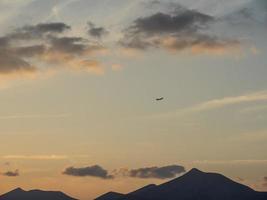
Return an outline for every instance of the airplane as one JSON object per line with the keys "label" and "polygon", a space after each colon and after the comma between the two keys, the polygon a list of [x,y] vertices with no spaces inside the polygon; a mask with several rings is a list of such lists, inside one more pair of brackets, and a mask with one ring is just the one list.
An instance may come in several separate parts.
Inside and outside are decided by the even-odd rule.
{"label": "airplane", "polygon": [[162,98],[156,98],[156,101],[160,101],[164,99],[164,97],[160,97]]}

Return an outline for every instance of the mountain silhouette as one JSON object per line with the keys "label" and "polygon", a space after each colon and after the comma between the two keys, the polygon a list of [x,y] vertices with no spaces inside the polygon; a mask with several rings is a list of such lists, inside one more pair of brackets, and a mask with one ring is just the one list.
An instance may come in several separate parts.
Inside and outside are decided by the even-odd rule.
{"label": "mountain silhouette", "polygon": [[124,194],[113,192],[109,192],[105,194],[100,196],[101,197],[99,197],[94,200],[115,200],[123,197],[124,195]]}
{"label": "mountain silhouette", "polygon": [[0,196],[0,200],[78,200],[73,198],[72,198],[61,192],[53,191],[46,191],[36,190],[24,191],[23,189],[19,188],[16,189],[11,191],[7,193]]}
{"label": "mountain silhouette", "polygon": [[103,199],[98,198],[95,200],[267,200],[267,192],[258,192],[246,186],[233,181],[230,179],[220,174],[214,173],[206,173],[201,171],[197,169],[192,169],[187,173],[182,176],[170,181],[157,186],[155,185],[150,185],[130,193],[123,195],[121,194],[116,197],[107,195]]}
{"label": "mountain silhouette", "polygon": [[141,195],[141,194],[146,192],[149,191],[150,191],[156,188],[158,186],[154,184],[149,184],[151,185],[148,185],[139,189],[128,194],[129,195]]}

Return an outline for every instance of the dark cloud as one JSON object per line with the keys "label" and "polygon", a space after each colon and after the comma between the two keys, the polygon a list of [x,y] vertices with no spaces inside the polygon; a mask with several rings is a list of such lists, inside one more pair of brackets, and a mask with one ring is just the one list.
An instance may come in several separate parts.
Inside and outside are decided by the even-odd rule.
{"label": "dark cloud", "polygon": [[88,34],[93,37],[100,39],[101,38],[105,35],[109,33],[108,32],[104,27],[95,27],[97,26],[93,23],[91,22],[88,22],[89,29],[88,30]]}
{"label": "dark cloud", "polygon": [[104,169],[100,166],[99,165],[96,165],[92,166],[84,167],[80,168],[70,167],[65,169],[63,173],[63,174],[73,176],[84,177],[89,176],[96,177],[104,179],[112,179],[113,177],[113,176],[108,174],[108,171]]}
{"label": "dark cloud", "polygon": [[71,54],[80,54],[84,52],[88,47],[87,43],[86,45],[86,40],[80,37],[63,37],[57,38],[59,37],[54,37],[50,39],[50,50],[64,53]]}
{"label": "dark cloud", "polygon": [[82,54],[88,53],[99,50],[104,49],[104,47],[96,43],[88,41],[88,40],[81,37],[51,37],[50,40],[49,47],[49,51],[63,53],[61,54],[78,55],[84,55]]}
{"label": "dark cloud", "polygon": [[34,45],[32,46],[25,46],[13,48],[13,53],[19,56],[24,57],[32,57],[40,55],[44,53],[46,49],[45,45]]}
{"label": "dark cloud", "polygon": [[25,26],[17,29],[13,32],[8,35],[9,38],[12,39],[26,40],[33,39],[39,39],[47,35],[62,33],[67,30],[71,29],[72,28],[64,23],[41,23],[36,25],[30,26]]}
{"label": "dark cloud", "polygon": [[15,55],[9,54],[0,50],[0,74],[20,73],[32,73],[36,71],[36,68],[22,58]]}
{"label": "dark cloud", "polygon": [[32,73],[36,72],[37,68],[31,64],[28,58],[33,58],[43,53],[45,49],[43,45],[38,45],[28,46],[22,47],[24,46],[15,47],[17,46],[10,46],[7,42],[6,45],[0,45],[0,74],[28,73]]}
{"label": "dark cloud", "polygon": [[178,9],[179,8],[183,8],[180,3],[172,1],[163,1],[157,0],[153,0],[151,1],[145,1],[141,2],[146,9],[153,10],[159,10],[163,11],[163,10],[168,12],[172,12]]}
{"label": "dark cloud", "polygon": [[90,176],[105,179],[110,179],[114,178],[118,176],[128,177],[141,178],[145,179],[149,178],[162,179],[168,179],[173,178],[180,174],[185,172],[186,171],[184,167],[182,166],[176,165],[172,165],[160,167],[149,167],[134,169],[125,169],[113,170],[110,174],[109,172],[98,165],[93,165],[95,166],[83,167],[79,168],[71,167],[66,168],[63,172],[63,174],[71,176],[84,177]]}
{"label": "dark cloud", "polygon": [[9,39],[6,37],[0,37],[0,48],[2,48],[8,46],[9,42]]}
{"label": "dark cloud", "polygon": [[68,29],[72,28],[64,23],[42,23],[44,24],[40,23],[42,24],[38,24],[35,26],[31,26],[33,27],[29,26],[29,27],[25,29],[27,30],[34,30],[35,32],[48,33],[61,33]]}
{"label": "dark cloud", "polygon": [[55,64],[77,70],[85,70],[93,73],[103,71],[101,64],[95,65],[85,66],[83,61],[85,56],[87,60],[91,53],[104,49],[105,48],[96,43],[81,37],[75,37],[65,36],[61,33],[72,28],[64,23],[45,23],[31,26],[25,26],[5,35],[0,38],[0,74],[15,74],[35,73],[42,68],[37,65],[46,64],[41,66],[54,67],[50,64]]}
{"label": "dark cloud", "polygon": [[185,168],[183,166],[175,165],[169,165],[171,166],[157,167],[149,167],[145,168],[133,169],[128,172],[128,176],[132,177],[141,178],[149,178],[166,179],[173,178],[180,174],[185,172]]}
{"label": "dark cloud", "polygon": [[124,47],[144,50],[150,47],[162,48],[179,51],[191,48],[199,50],[206,51],[222,50],[229,47],[233,47],[239,44],[238,40],[230,39],[220,38],[208,32],[208,30],[212,23],[216,22],[216,19],[212,16],[200,12],[196,10],[187,9],[181,6],[177,5],[174,13],[165,13],[159,12],[149,16],[136,19],[125,31],[123,39],[119,43]]}
{"label": "dark cloud", "polygon": [[19,170],[14,170],[16,171],[8,171],[2,174],[2,175],[10,177],[16,177],[20,175],[19,172]]}
{"label": "dark cloud", "polygon": [[158,0],[153,0],[149,2],[148,5],[157,5],[162,3]]}
{"label": "dark cloud", "polygon": [[153,47],[157,46],[154,44],[157,42],[147,40],[142,37],[137,36],[129,37],[125,36],[120,42],[119,40],[119,44],[126,48],[136,49],[143,50],[144,50],[150,47],[155,46]]}
{"label": "dark cloud", "polygon": [[157,13],[151,16],[135,20],[134,24],[127,29],[129,30],[127,30],[129,34],[146,34],[150,36],[154,34],[174,33],[181,32],[196,32],[198,29],[203,28],[210,22],[213,20],[213,17],[197,12],[199,11],[189,10],[183,10],[185,11],[180,11],[176,15],[172,15],[163,13]]}

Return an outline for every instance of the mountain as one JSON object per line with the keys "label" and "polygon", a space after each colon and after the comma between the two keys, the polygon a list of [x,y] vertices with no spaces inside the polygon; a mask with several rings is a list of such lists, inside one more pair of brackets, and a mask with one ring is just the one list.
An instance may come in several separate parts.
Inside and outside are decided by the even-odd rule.
{"label": "mountain", "polygon": [[36,190],[24,191],[23,189],[19,188],[16,189],[11,191],[5,194],[0,196],[0,200],[77,200],[73,198],[72,198],[61,192],[53,191],[46,191]]}
{"label": "mountain", "polygon": [[148,185],[139,189],[128,194],[129,195],[141,195],[141,194],[151,190],[157,187],[157,185],[153,184],[149,184],[151,185]]}
{"label": "mountain", "polygon": [[113,192],[109,192],[95,199],[96,200],[115,200],[123,197],[124,195],[124,194]]}
{"label": "mountain", "polygon": [[[157,186],[155,185],[150,185],[133,192],[123,195],[121,195],[116,198],[107,198],[103,200],[267,200],[267,192],[258,192],[244,185],[237,183],[226,177],[220,174],[214,173],[206,173],[201,171],[197,169],[193,169],[181,177],[180,177],[170,181]],[[96,199],[101,200],[103,199]]]}

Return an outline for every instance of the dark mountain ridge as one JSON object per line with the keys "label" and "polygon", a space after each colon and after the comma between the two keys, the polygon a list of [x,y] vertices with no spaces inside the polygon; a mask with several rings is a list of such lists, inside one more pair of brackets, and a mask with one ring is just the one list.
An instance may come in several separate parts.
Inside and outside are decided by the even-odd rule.
{"label": "dark mountain ridge", "polygon": [[214,173],[206,173],[201,171],[197,169],[192,169],[187,173],[182,176],[170,181],[157,186],[153,185],[147,186],[136,191],[120,196],[116,198],[108,198],[108,195],[105,196],[105,199],[97,198],[97,200],[267,200],[267,192],[258,192],[250,188],[249,187],[233,181],[230,179],[220,174]]}
{"label": "dark mountain ridge", "polygon": [[96,200],[113,200],[121,198],[125,195],[120,193],[114,192],[109,192],[95,199]]}
{"label": "dark mountain ridge", "polygon": [[20,188],[18,188],[0,196],[0,200],[77,200],[77,199],[70,197],[63,193],[58,191],[50,191],[34,190],[26,191]]}
{"label": "dark mountain ridge", "polygon": [[[193,169],[182,176],[162,184],[158,185],[151,184],[127,194],[112,192],[107,193],[95,199],[96,200],[267,200],[267,192],[258,192],[246,186],[236,182],[218,173],[206,173],[197,169]],[[0,200],[76,200],[61,192],[36,190],[25,191],[20,188],[18,188],[0,196]]]}

